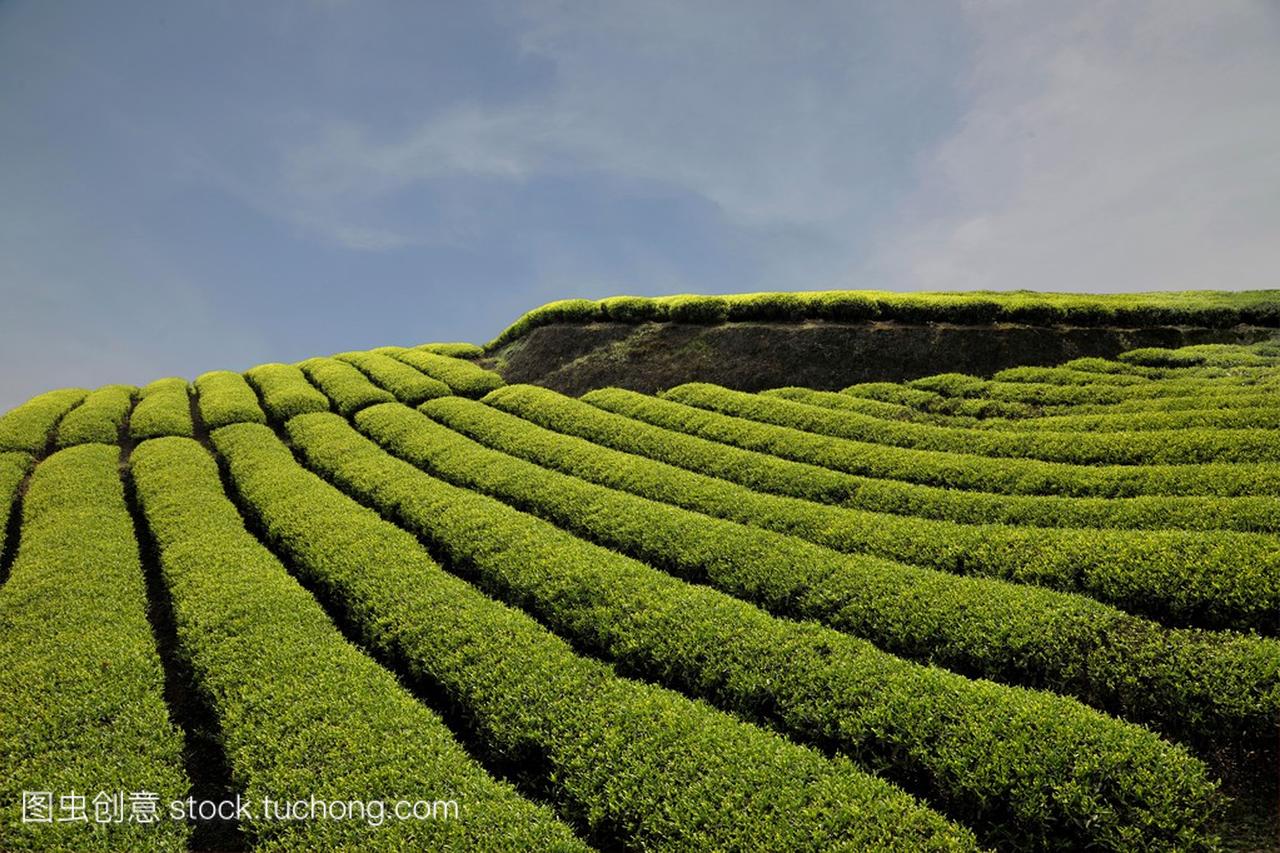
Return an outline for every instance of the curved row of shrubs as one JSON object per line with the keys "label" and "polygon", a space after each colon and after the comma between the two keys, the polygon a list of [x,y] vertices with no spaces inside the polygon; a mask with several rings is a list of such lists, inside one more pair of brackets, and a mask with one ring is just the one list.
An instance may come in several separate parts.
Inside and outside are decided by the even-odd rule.
{"label": "curved row of shrubs", "polygon": [[1168,380],[1133,386],[1119,386],[1103,384],[1071,385],[1028,382],[1005,382],[957,373],[944,373],[910,381],[908,385],[914,389],[932,392],[951,398],[973,398],[1041,407],[1095,405],[1115,405],[1129,403],[1145,405],[1151,401],[1192,396],[1202,401],[1233,405],[1238,400],[1254,400],[1276,394],[1277,389],[1272,380],[1250,383],[1225,383],[1221,380],[1203,379]]}
{"label": "curved row of shrubs", "polygon": [[976,291],[963,293],[906,293],[883,291],[817,291],[790,293],[770,292],[717,296],[683,295],[656,297],[618,296],[600,300],[572,299],[549,303],[525,313],[486,346],[489,351],[504,345],[538,327],[554,323],[620,322],[624,323],[665,322],[714,324],[729,321],[778,321],[814,319],[841,321],[890,320],[909,323],[940,322],[967,324],[1010,322],[1043,325],[1123,326],[1192,325],[1222,328],[1243,324],[1280,326],[1280,291],[1232,292],[1198,291],[1097,295],[1053,293]]}
{"label": "curved row of shrubs", "polygon": [[397,820],[389,816],[381,826],[364,819],[283,821],[270,819],[257,808],[243,827],[255,850],[322,850],[474,849],[498,839],[510,849],[586,850],[548,809],[528,803],[509,786],[495,781],[466,754],[441,719],[406,692],[392,675],[344,640],[317,602],[249,531],[225,494],[215,462],[204,448],[190,439],[164,438],[143,443],[132,454],[130,466],[141,508],[157,545],[162,576],[172,602],[177,640],[197,683],[220,721],[220,737],[240,793],[255,805],[268,797],[280,802],[318,798],[393,801],[409,797],[458,802],[458,819]]}
{"label": "curved row of shrubs", "polygon": [[90,392],[80,405],[70,411],[62,418],[57,427],[56,446],[61,448],[88,443],[116,444],[119,440],[122,427],[129,415],[137,389],[128,385],[107,385]]}
{"label": "curved row of shrubs", "polygon": [[[421,408],[425,415],[473,440],[519,459],[480,453],[472,443],[423,423],[401,446],[421,444],[410,460],[479,486],[582,535],[684,576],[703,581],[783,615],[817,620],[865,638],[887,650],[997,680],[1067,692],[1101,708],[1155,726],[1174,737],[1197,743],[1241,743],[1271,749],[1265,733],[1280,714],[1280,641],[1222,633],[1165,628],[1086,598],[987,578],[968,578],[862,555],[843,554],[804,540],[822,540],[826,524],[843,522],[805,502],[759,494],[733,484],[553,432],[487,406],[455,399],[436,401]],[[380,442],[409,417],[389,411],[360,418],[360,426]]]}
{"label": "curved row of shrubs", "polygon": [[[189,783],[183,768],[183,737],[171,722],[163,695],[164,676],[147,615],[148,603],[135,533],[118,471],[120,451],[115,446],[84,444],[55,453],[36,467],[24,500],[20,550],[8,581],[0,590],[0,816],[0,833],[5,851],[84,849],[186,851],[190,825],[169,819],[167,803],[188,796]],[[161,810],[156,823],[95,823],[93,800],[98,793],[145,792],[157,794]],[[23,791],[84,796],[85,822],[21,822]],[[53,819],[60,816],[61,799],[49,804]]]}
{"label": "curved row of shrubs", "polygon": [[[659,850],[720,849],[778,850],[883,847],[906,850],[974,849],[973,837],[883,781],[859,771],[845,759],[830,759],[666,690],[620,678],[607,666],[574,653],[570,646],[523,613],[493,601],[435,564],[414,536],[385,521],[298,465],[289,449],[266,427],[242,423],[213,432],[212,440],[243,503],[298,572],[338,606],[368,649],[402,663],[413,677],[433,686],[470,728],[480,749],[529,786],[540,791],[595,844]],[[478,534],[484,520],[470,519]]]}
{"label": "curved row of shrubs", "polygon": [[[1280,544],[1271,536],[1229,532],[1105,530],[1019,527],[995,524],[963,524],[813,504],[804,513],[815,520],[810,535],[839,550],[866,553],[956,573],[988,576],[1081,593],[1168,624],[1274,632],[1280,625]],[[748,485],[773,472],[759,470],[758,457],[732,453],[712,441],[693,442],[641,422],[566,414],[567,405],[549,413],[536,392],[523,394],[502,389],[485,400],[545,425],[595,440],[625,452],[638,453],[681,467]]]}
{"label": "curved row of shrubs", "polygon": [[243,422],[266,423],[266,418],[258,402],[257,396],[241,374],[228,371],[212,371],[201,375],[194,383],[199,413],[206,429],[211,430],[230,424]]}
{"label": "curved row of shrubs", "polygon": [[347,417],[361,408],[378,403],[391,401],[396,398],[392,393],[376,385],[360,370],[345,361],[333,358],[315,357],[298,363],[306,378],[332,402],[337,411]]}
{"label": "curved row of shrubs", "polygon": [[0,416],[0,451],[23,451],[33,454],[43,453],[55,428],[64,416],[83,401],[89,392],[76,388],[66,388],[46,392],[30,399]]}
{"label": "curved row of shrubs", "polygon": [[155,381],[140,389],[138,402],[129,418],[129,432],[134,441],[167,436],[191,437],[194,433],[194,428],[187,380],[175,377]]}
{"label": "curved row of shrubs", "polygon": [[447,396],[452,393],[449,386],[384,353],[376,352],[345,352],[333,357],[355,366],[379,386],[391,392],[397,399],[415,405],[437,397]]}
{"label": "curved row of shrubs", "polygon": [[[289,436],[310,465],[425,539],[483,589],[528,611],[571,641],[638,675],[654,679],[812,743],[837,749],[888,777],[909,785],[976,830],[987,843],[1031,849],[1077,845],[1123,850],[1140,837],[1153,844],[1194,844],[1213,797],[1204,771],[1189,755],[1139,728],[1116,722],[1063,697],[998,686],[903,661],[855,638],[821,627],[777,619],[742,601],[681,580],[583,540],[549,523],[472,490],[502,494],[528,477],[527,464],[481,447],[394,403],[365,410],[355,420],[389,450],[464,488],[454,487],[388,455],[335,416],[309,416],[289,422]],[[582,501],[559,482],[548,484],[574,517],[614,510]],[[646,518],[613,517],[615,525],[644,525]],[[1067,789],[1078,794],[1060,798],[1051,791]]]}
{"label": "curved row of shrubs", "polygon": [[1138,495],[1280,495],[1280,463],[1247,464],[1217,463],[1194,465],[1088,466],[1028,459],[996,459],[968,454],[861,444],[834,437],[818,435],[791,428],[743,420],[622,389],[609,388],[589,392],[581,398],[599,408],[662,427],[738,447],[848,473],[969,490],[1016,494],[1054,494],[1074,496],[1123,497]]}
{"label": "curved row of shrubs", "polygon": [[299,367],[280,363],[268,363],[253,367],[243,375],[257,392],[262,408],[271,419],[284,420],[299,414],[330,410],[329,399],[310,383]]}
{"label": "curved row of shrubs", "polygon": [[[965,523],[995,523],[1044,527],[1091,527],[1137,529],[1233,530],[1243,532],[1268,533],[1280,532],[1280,501],[1268,496],[1178,496],[1146,495],[1118,498],[1007,494],[966,490],[850,474],[653,428],[651,435],[661,444],[676,443],[718,476],[730,476],[758,490],[866,510]],[[511,400],[536,399],[551,410],[564,398],[526,386],[511,392]],[[619,428],[639,429],[627,420],[610,421],[617,415],[580,408],[575,417]]]}
{"label": "curved row of shrubs", "polygon": [[[32,455],[18,451],[0,452],[0,536],[5,538],[12,513],[17,511],[17,499],[20,486],[31,469],[34,462]],[[11,555],[2,551],[10,544],[0,537],[0,562],[7,561]]]}
{"label": "curved row of shrubs", "polygon": [[1280,422],[1280,408],[1204,409],[1149,413],[1127,412],[1108,414],[1064,414],[979,418],[939,414],[900,403],[890,403],[868,397],[799,387],[783,387],[759,392],[761,397],[775,397],[838,410],[856,412],[886,420],[1015,433],[1046,431],[1055,432],[1114,433],[1186,429],[1236,430],[1243,429],[1275,429]]}
{"label": "curved row of shrubs", "polygon": [[498,374],[480,367],[470,362],[422,348],[409,349],[399,349],[390,353],[395,358],[421,372],[446,384],[453,393],[477,398],[503,385],[503,381]]}
{"label": "curved row of shrubs", "polygon": [[854,442],[993,457],[1028,458],[1083,465],[1203,464],[1213,462],[1255,463],[1280,461],[1280,430],[1171,430],[1160,432],[1132,432],[1109,434],[1030,432],[1021,434],[891,421],[853,411],[824,408],[796,400],[745,393],[706,383],[687,383],[662,392],[661,398],[735,417],[847,439]]}

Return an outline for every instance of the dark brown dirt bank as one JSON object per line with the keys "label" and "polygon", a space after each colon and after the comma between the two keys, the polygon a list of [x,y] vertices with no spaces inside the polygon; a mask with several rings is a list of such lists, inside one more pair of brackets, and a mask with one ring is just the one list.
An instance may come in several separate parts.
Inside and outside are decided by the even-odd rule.
{"label": "dark brown dirt bank", "polygon": [[747,391],[790,385],[834,390],[862,381],[902,381],[944,371],[986,375],[1018,365],[1051,365],[1082,356],[1113,357],[1122,351],[1142,347],[1175,347],[1208,343],[1250,343],[1271,338],[1276,330],[1245,325],[1221,330],[1201,327],[1112,328],[1071,326],[912,324],[889,322],[844,323],[814,321],[806,322],[747,322],[704,325],[673,323],[562,323],[538,327],[494,353],[489,361],[509,382],[533,383],[574,395],[610,385],[651,392],[691,381],[707,381]]}

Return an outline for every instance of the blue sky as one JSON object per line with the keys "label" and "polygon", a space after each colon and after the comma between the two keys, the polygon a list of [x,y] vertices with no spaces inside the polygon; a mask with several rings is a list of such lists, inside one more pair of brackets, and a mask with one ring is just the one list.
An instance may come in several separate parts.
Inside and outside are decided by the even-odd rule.
{"label": "blue sky", "polygon": [[526,308],[568,296],[825,288],[1122,290],[1280,287],[1280,8],[1267,0],[1116,0],[1062,4],[1006,2],[601,3],[237,2],[200,4],[5,1],[0,17],[0,409],[52,386],[132,382],[392,343],[488,339]]}

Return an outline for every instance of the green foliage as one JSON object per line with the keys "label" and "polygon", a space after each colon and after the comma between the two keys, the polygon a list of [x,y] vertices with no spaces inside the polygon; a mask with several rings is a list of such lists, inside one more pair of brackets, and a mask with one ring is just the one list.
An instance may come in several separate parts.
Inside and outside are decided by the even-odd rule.
{"label": "green foliage", "polygon": [[60,448],[87,443],[117,444],[119,440],[121,429],[131,409],[136,388],[128,385],[108,385],[89,393],[80,405],[68,412],[58,425],[56,443]]}
{"label": "green foliage", "polygon": [[[829,759],[666,690],[619,678],[605,665],[574,654],[569,645],[523,613],[495,602],[433,563],[414,536],[386,522],[298,466],[289,450],[264,426],[236,425],[214,432],[213,439],[242,498],[297,570],[337,603],[370,649],[403,661],[413,675],[437,686],[474,732],[487,753],[545,792],[557,808],[603,845],[659,850],[720,849],[857,849],[873,846],[910,850],[973,849],[973,838],[879,779],[857,771],[845,758]],[[430,502],[389,482],[397,501]],[[471,517],[470,530],[479,536],[485,519]]]}
{"label": "green foliage", "polygon": [[1038,407],[1097,405],[1136,403],[1140,406],[1161,398],[1192,396],[1202,401],[1213,400],[1232,406],[1242,399],[1269,402],[1273,405],[1277,387],[1273,380],[1252,378],[1248,381],[1228,382],[1211,378],[1187,378],[1123,385],[1105,381],[1071,385],[1054,382],[1011,381],[986,380],[960,374],[941,374],[911,381],[908,385],[914,389],[934,392],[944,397],[981,397],[991,401]]}
{"label": "green foliage", "polygon": [[[5,536],[10,518],[10,513],[14,510],[18,489],[32,466],[33,460],[29,454],[21,452],[0,452],[0,536]],[[4,547],[2,540],[0,540],[0,550]],[[0,552],[0,557],[6,556]]]}
{"label": "green foliage", "polygon": [[656,309],[649,298],[632,296],[618,296],[600,300],[600,307],[603,314],[603,319],[614,322],[634,323],[653,322],[661,318],[666,320],[666,313]]}
{"label": "green foliage", "polygon": [[666,318],[674,322],[704,324],[714,324],[723,322],[729,318],[729,302],[723,298],[712,296],[679,295],[660,298],[656,301],[660,303]]}
{"label": "green foliage", "polygon": [[229,424],[242,422],[265,423],[266,417],[258,403],[257,396],[241,374],[228,371],[212,371],[201,375],[194,383],[200,414],[206,428],[212,430]]}
{"label": "green foliage", "polygon": [[[5,851],[64,849],[125,850],[185,850],[189,826],[168,818],[167,802],[187,796],[188,783],[182,768],[182,738],[169,719],[163,696],[163,674],[146,614],[147,602],[136,540],[118,472],[118,448],[86,443],[54,454],[36,468],[24,501],[21,548],[9,579],[0,591],[0,816],[0,833]],[[93,806],[88,805],[89,823],[20,823],[21,791],[87,794],[87,803],[99,792],[154,792],[160,796],[161,812],[157,823],[93,823]]]}
{"label": "green foliage", "polygon": [[272,419],[283,421],[298,414],[330,410],[329,399],[309,383],[299,367],[278,363],[269,363],[254,367],[245,373],[246,378],[260,396],[263,408]]}
{"label": "green foliage", "polygon": [[175,377],[156,380],[141,389],[138,402],[129,419],[130,436],[136,441],[165,436],[177,436],[190,437],[194,434],[187,380]]}
{"label": "green foliage", "polygon": [[372,352],[346,352],[334,357],[355,366],[377,384],[391,392],[398,400],[414,405],[439,397],[447,396],[452,393],[447,385],[384,353]]}
{"label": "green foliage", "polygon": [[367,406],[382,402],[389,402],[397,399],[392,393],[377,386],[368,379],[365,374],[347,362],[333,358],[315,357],[297,364],[306,376],[333,404],[340,413],[348,416]]}
{"label": "green foliage", "polygon": [[484,354],[483,348],[475,344],[462,342],[448,342],[446,343],[431,343],[421,345],[415,348],[451,357],[465,359],[478,357]]}
{"label": "green foliage", "polygon": [[821,291],[786,293],[754,293],[712,297],[685,295],[674,297],[614,297],[600,300],[572,299],[549,303],[525,313],[485,347],[490,351],[513,341],[537,327],[554,323],[581,323],[612,319],[633,323],[666,320],[701,323],[735,320],[823,319],[849,322],[875,318],[910,323],[942,322],[968,324],[1002,322],[1047,325],[1105,326],[1198,325],[1224,329],[1241,323],[1275,327],[1280,324],[1280,290],[1244,292],[1196,291],[1093,295],[1031,292],[904,293],[881,291]]}
{"label": "green foliage", "polygon": [[0,416],[0,451],[16,450],[36,454],[44,451],[55,428],[61,419],[84,399],[89,392],[78,388],[65,388],[40,394]]}
{"label": "green foliage", "polygon": [[[845,509],[846,524],[828,531],[823,543],[962,574],[979,574],[1081,593],[1170,624],[1274,632],[1280,627],[1280,542],[1271,536],[1221,531],[1128,531],[1013,527],[994,524],[967,525]],[[839,470],[868,472],[868,462],[882,462],[891,453],[933,453],[852,442],[735,418],[629,392],[612,389],[585,394],[585,402],[668,429]],[[1280,474],[1280,465],[1246,465],[1062,467],[1083,483],[1104,472],[1133,478],[1162,471],[1179,473],[1185,481],[1236,487],[1256,470],[1258,478]],[[974,480],[1018,473],[1014,465],[1053,465],[1031,460],[1009,460],[951,454],[953,470],[967,472]],[[716,458],[720,469],[741,467],[742,459],[730,460],[713,441],[697,446],[698,461],[663,459],[693,470],[710,471],[705,457]],[[741,481],[743,475],[730,469],[724,476]]]}
{"label": "green foliage", "polygon": [[582,396],[593,405],[659,426],[743,448],[838,471],[952,488],[1013,494],[1055,494],[1079,496],[1120,497],[1139,495],[1280,495],[1280,465],[1273,463],[1248,464],[1218,463],[1198,465],[1072,465],[1032,459],[993,459],[969,454],[863,444],[769,424],[751,422],[620,389],[599,389]]}
{"label": "green foliage", "polygon": [[470,397],[479,397],[503,385],[503,381],[498,374],[484,369],[470,362],[434,353],[420,349],[412,349],[393,353],[395,358],[423,373],[446,384],[455,393]]}
{"label": "green foliage", "polygon": [[[605,490],[528,465],[508,464],[514,473],[503,481],[503,498],[542,514],[573,531],[667,569],[754,602],[778,614],[817,620],[868,639],[882,648],[990,678],[1071,693],[1090,703],[1194,742],[1243,743],[1268,747],[1262,734],[1280,713],[1280,642],[1236,635],[1163,628],[1083,597],[982,578],[966,578],[864,556],[841,554],[794,537],[822,541],[850,524],[849,515],[837,509],[759,493],[725,481],[645,458],[638,443],[627,454],[554,432],[480,404],[454,399],[427,403],[421,411],[447,426],[496,449],[609,488]],[[542,389],[512,385],[490,398],[491,402],[558,429],[572,429],[596,440],[625,432],[616,417]],[[446,454],[467,455],[436,432],[432,469],[461,464]],[[479,481],[479,464],[453,475]],[[397,450],[418,439],[406,434]],[[419,450],[412,461],[426,460],[428,450]],[[360,424],[373,427],[372,411]]]}
{"label": "green foliage", "polygon": [[[862,509],[969,523],[997,523],[1051,527],[1096,527],[1138,529],[1181,528],[1191,530],[1230,530],[1269,533],[1280,532],[1280,502],[1265,496],[1182,496],[1140,495],[1122,498],[1078,497],[1054,495],[1014,495],[962,490],[827,471],[815,474],[812,467],[767,456],[769,465],[794,474],[789,480],[770,489],[786,494],[838,502]],[[788,387],[761,394],[834,409],[863,412],[868,401],[835,393]],[[1081,416],[1078,428],[1088,431],[1091,418],[1104,418],[1108,416]],[[1115,426],[1109,433],[1121,437],[1120,425],[1106,420],[1101,426]],[[1040,418],[1021,424],[1028,430],[1037,422],[1056,421],[1051,418]],[[823,481],[833,484],[827,492],[813,488]],[[1077,421],[1062,423],[1063,431]],[[1016,422],[1000,422],[1010,429]]]}
{"label": "green foliage", "polygon": [[407,796],[458,800],[462,820],[388,821],[379,827],[362,820],[264,821],[260,813],[244,827],[256,849],[309,850],[345,848],[371,850],[474,848],[487,842],[494,849],[585,849],[547,809],[526,802],[507,785],[493,781],[461,748],[441,719],[402,689],[393,676],[344,640],[315,600],[244,527],[236,509],[224,493],[215,462],[199,443],[172,437],[143,443],[130,460],[141,506],[160,549],[162,573],[173,603],[178,640],[199,685],[221,721],[220,732],[233,774],[249,800],[348,799],[392,801]]}
{"label": "green foliage", "polygon": [[1280,462],[1280,429],[1266,429],[1222,431],[1213,429],[1115,433],[1106,435],[1042,432],[1015,433],[894,421],[849,410],[835,410],[798,401],[745,393],[706,383],[688,383],[661,393],[664,399],[753,421],[783,426],[858,442],[993,457],[1029,458],[1083,465],[1202,464],[1212,462]]}
{"label": "green foliage", "polygon": [[[480,447],[400,405],[365,410],[355,420],[396,454],[466,488],[453,487],[387,455],[334,416],[310,416],[289,422],[289,434],[310,465],[432,543],[482,589],[528,610],[563,636],[616,662],[624,670],[703,697],[727,710],[780,728],[799,739],[832,746],[891,778],[915,785],[990,841],[1026,848],[1090,844],[1119,849],[1144,836],[1195,844],[1200,824],[1212,810],[1212,785],[1190,756],[1134,726],[1126,726],[1060,697],[985,684],[896,659],[863,641],[819,627],[775,619],[748,604],[705,587],[683,582],[467,489],[485,491],[520,504],[556,502],[555,519],[612,515],[607,526],[633,528],[651,523],[652,515],[626,512],[626,498],[595,487]],[[1046,793],[1045,779],[1077,793],[1064,802]],[[1097,778],[1117,779],[1135,771],[1138,778],[1090,790]],[[1004,749],[994,754],[990,744],[998,728]],[[1149,792],[1150,800],[1130,801],[1134,790]],[[1106,753],[1110,767],[1099,768],[1095,754]],[[548,486],[555,492],[541,501],[536,494]],[[688,542],[672,541],[672,551],[680,553]],[[1107,823],[1096,821],[1100,811],[1115,816]],[[1075,755],[1092,756],[1076,766]]]}

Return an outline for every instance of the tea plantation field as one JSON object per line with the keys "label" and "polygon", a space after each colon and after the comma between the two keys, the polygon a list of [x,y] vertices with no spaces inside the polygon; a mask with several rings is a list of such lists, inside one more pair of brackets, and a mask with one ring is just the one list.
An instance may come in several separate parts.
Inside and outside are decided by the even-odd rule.
{"label": "tea plantation field", "polygon": [[[534,385],[505,385],[468,344],[391,347],[133,386],[48,391],[0,418],[0,850],[1270,850],[1280,845],[1276,789],[1280,715],[1280,344],[1151,349],[976,377],[953,374],[825,391],[788,387],[752,394],[695,382],[654,395],[604,388],[575,399]],[[654,300],[628,310],[666,313],[682,305]],[[234,814],[201,812],[234,801]]]}

